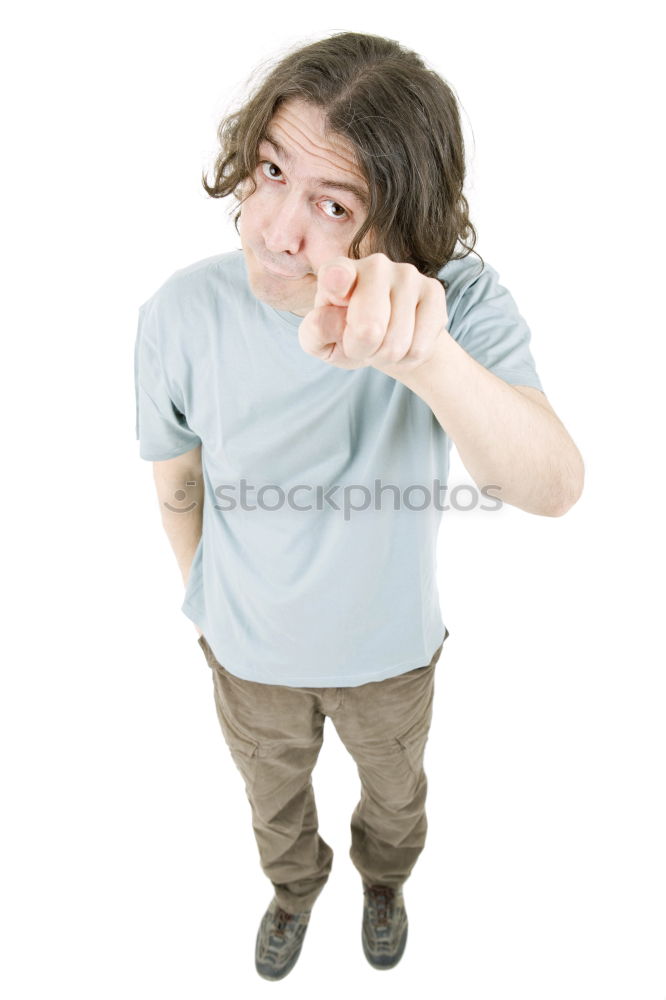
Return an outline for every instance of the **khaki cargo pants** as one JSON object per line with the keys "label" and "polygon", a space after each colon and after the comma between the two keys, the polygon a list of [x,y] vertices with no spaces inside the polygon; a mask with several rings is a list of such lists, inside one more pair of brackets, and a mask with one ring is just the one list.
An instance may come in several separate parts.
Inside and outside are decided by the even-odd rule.
{"label": "khaki cargo pants", "polygon": [[432,716],[435,667],[449,633],[447,629],[429,664],[391,678],[354,687],[326,688],[271,685],[244,680],[231,674],[216,659],[204,636],[198,639],[212,673],[216,710],[225,740],[244,782],[262,869],[273,885],[279,906],[292,913],[312,908],[332,869],[333,851],[318,833],[318,819],[311,777],[323,740],[325,717],[330,717],[343,744],[356,762],[361,784],[361,797],[351,817],[351,860],[366,883],[399,887],[407,880],[425,843],[427,824],[425,804],[428,783],[422,763]]}

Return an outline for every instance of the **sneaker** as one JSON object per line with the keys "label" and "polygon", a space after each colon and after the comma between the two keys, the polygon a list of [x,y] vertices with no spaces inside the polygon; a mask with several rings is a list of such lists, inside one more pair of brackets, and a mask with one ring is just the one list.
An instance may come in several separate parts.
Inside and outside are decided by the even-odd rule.
{"label": "sneaker", "polygon": [[284,978],[293,968],[299,956],[311,914],[311,909],[294,914],[288,913],[278,905],[277,899],[274,897],[261,921],[257,935],[255,953],[255,966],[259,975],[268,980],[278,980]]}
{"label": "sneaker", "polygon": [[362,943],[365,956],[369,963],[376,969],[391,969],[400,961],[405,948],[408,929],[408,923],[403,896],[402,889],[379,885],[369,885],[363,881],[364,893],[364,901],[362,931]]}

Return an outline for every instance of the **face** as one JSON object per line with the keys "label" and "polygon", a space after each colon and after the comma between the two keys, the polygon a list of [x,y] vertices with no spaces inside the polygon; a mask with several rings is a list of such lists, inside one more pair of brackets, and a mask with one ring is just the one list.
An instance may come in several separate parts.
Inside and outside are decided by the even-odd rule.
{"label": "face", "polygon": [[[255,173],[257,188],[242,204],[238,226],[251,288],[257,297],[275,308],[303,316],[313,307],[318,271],[321,264],[335,256],[347,256],[352,239],[367,216],[368,188],[348,143],[341,136],[323,137],[323,112],[302,101],[290,101],[279,108],[266,131],[272,141],[264,140],[259,145],[259,164]],[[362,257],[370,252],[367,237],[360,248]]]}

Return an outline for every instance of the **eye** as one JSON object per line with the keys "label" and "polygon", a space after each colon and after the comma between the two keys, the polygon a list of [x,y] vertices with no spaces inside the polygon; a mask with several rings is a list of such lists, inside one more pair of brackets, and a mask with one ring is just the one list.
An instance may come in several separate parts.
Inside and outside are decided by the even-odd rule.
{"label": "eye", "polygon": [[266,167],[273,168],[279,173],[281,173],[280,168],[275,164],[269,161],[261,161],[259,165],[260,165],[265,176],[269,177],[274,180],[276,176],[267,174],[263,168]]}
{"label": "eye", "polygon": [[[258,162],[264,176],[271,180],[276,180],[280,179],[276,174],[268,171],[275,171],[279,175],[283,174],[281,170],[274,162],[265,160]],[[349,214],[345,208],[338,203],[331,199],[324,199],[324,204],[332,206],[336,210],[336,214],[331,214],[325,210],[324,214],[329,218],[334,219],[345,219]]]}
{"label": "eye", "polygon": [[329,218],[344,218],[347,214],[346,209],[342,206],[335,202],[330,199],[326,199],[324,203],[333,206],[338,209],[344,214],[340,215],[330,215]]}

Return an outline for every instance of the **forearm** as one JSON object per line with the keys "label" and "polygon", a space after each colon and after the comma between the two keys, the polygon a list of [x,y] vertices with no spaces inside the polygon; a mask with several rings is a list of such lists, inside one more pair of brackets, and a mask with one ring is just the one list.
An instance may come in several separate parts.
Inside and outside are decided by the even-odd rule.
{"label": "forearm", "polygon": [[196,549],[201,538],[203,514],[204,488],[202,475],[192,472],[181,475],[164,476],[156,473],[154,477],[163,525],[177,560],[184,584],[186,585]]}
{"label": "forearm", "polygon": [[533,401],[483,367],[446,332],[441,335],[432,358],[400,379],[429,405],[442,427],[455,443],[464,465],[479,487],[500,487],[490,491],[503,501],[531,513],[554,516],[564,513],[575,501],[582,489],[583,465],[581,455],[560,420],[548,408]]}

